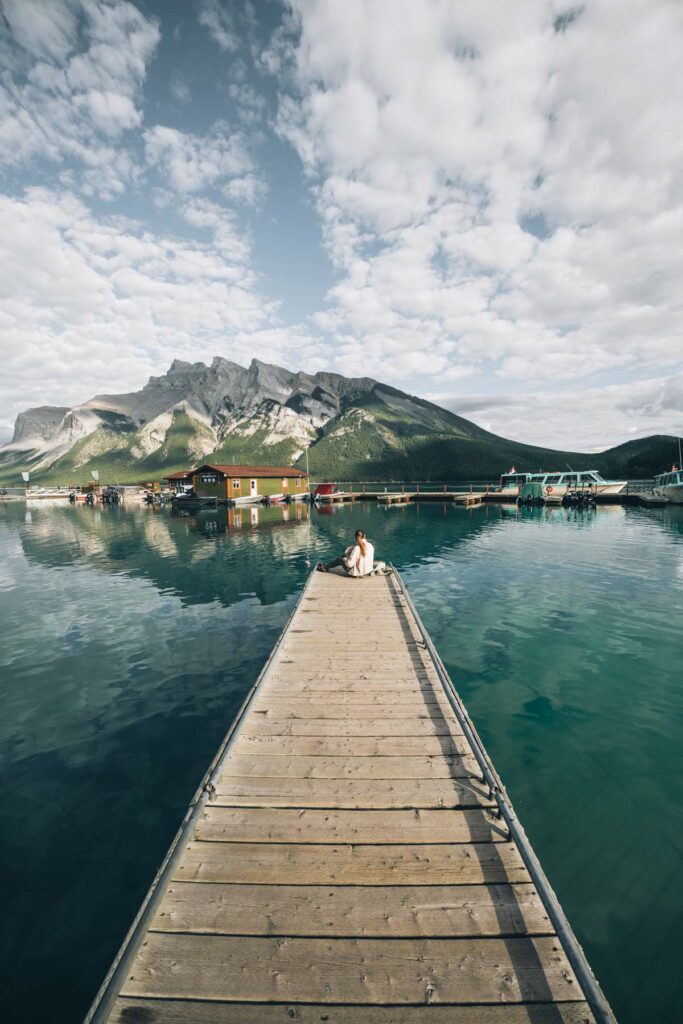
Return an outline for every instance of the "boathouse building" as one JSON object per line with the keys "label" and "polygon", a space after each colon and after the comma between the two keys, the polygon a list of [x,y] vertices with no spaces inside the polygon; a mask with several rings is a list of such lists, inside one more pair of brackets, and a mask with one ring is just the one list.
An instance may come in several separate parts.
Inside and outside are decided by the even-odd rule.
{"label": "boathouse building", "polygon": [[305,472],[291,467],[240,465],[217,465],[205,464],[192,471],[192,479],[195,493],[201,497],[215,497],[220,500],[230,499],[237,500],[280,495],[299,496],[308,490],[308,478]]}
{"label": "boathouse building", "polygon": [[184,490],[186,486],[192,486],[192,471],[180,471],[164,477],[164,481],[167,486],[176,492]]}

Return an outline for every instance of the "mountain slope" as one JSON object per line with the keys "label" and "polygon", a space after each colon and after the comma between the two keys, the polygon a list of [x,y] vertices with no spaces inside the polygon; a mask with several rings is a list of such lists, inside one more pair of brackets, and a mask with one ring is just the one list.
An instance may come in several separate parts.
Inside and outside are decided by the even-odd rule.
{"label": "mountain slope", "polygon": [[312,473],[319,478],[440,480],[495,479],[514,462],[519,470],[596,467],[609,476],[643,477],[668,467],[675,453],[675,439],[659,436],[633,441],[597,455],[553,451],[510,441],[490,433],[454,413],[366,377],[351,379],[335,374],[294,372],[255,360],[247,368],[218,357],[209,365],[174,361],[166,374],[151,378],[140,391],[118,395],[99,395],[76,407],[44,407],[28,410],[17,418],[13,441],[0,448],[0,482],[19,484],[21,470],[30,470],[32,482],[80,483],[90,479],[91,470],[98,470],[102,481],[132,482],[150,480],[204,461],[304,465],[307,451]]}

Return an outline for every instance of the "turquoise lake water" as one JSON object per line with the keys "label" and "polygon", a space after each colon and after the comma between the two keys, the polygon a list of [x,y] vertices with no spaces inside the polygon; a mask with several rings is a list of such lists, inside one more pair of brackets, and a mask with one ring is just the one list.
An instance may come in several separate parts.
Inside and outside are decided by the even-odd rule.
{"label": "turquoise lake water", "polygon": [[3,1021],[77,1023],[86,1011],[213,754],[285,622],[312,563],[337,552],[362,524],[381,558],[395,561],[509,791],[528,834],[621,1024],[670,1024],[681,1017],[683,846],[683,509],[650,510],[609,506],[582,513],[561,509],[523,511],[494,505],[467,511],[439,503],[387,509],[368,503],[318,513],[304,508],[245,510],[176,517],[162,510],[9,505],[0,508],[0,719],[2,922]]}

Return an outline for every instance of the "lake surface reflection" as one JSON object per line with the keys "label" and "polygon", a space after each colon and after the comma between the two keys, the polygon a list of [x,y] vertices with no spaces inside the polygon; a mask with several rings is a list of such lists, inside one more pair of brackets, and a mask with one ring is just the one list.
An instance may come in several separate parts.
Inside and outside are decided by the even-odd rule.
{"label": "lake surface reflection", "polygon": [[678,979],[683,861],[681,847],[683,697],[680,682],[683,587],[683,510],[644,510],[611,506],[583,513],[561,509],[527,511],[491,506],[468,511],[439,503],[385,509],[370,503],[311,512],[305,507],[229,510],[183,517],[147,508],[27,507],[19,503],[0,508],[0,674],[0,734],[3,900],[3,997],[8,1021],[76,1022],[85,1013],[210,759],[275,641],[313,564],[348,543],[357,525],[364,526],[380,557],[396,563],[489,749],[527,831],[622,1024],[672,1022],[683,996]]}

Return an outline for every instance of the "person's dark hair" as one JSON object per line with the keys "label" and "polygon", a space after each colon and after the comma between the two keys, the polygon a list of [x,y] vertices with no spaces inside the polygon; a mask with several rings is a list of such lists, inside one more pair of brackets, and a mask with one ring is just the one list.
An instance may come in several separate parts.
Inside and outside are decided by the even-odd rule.
{"label": "person's dark hair", "polygon": [[365,557],[366,553],[365,534],[363,530],[359,528],[355,534],[355,538],[360,548],[362,556]]}

